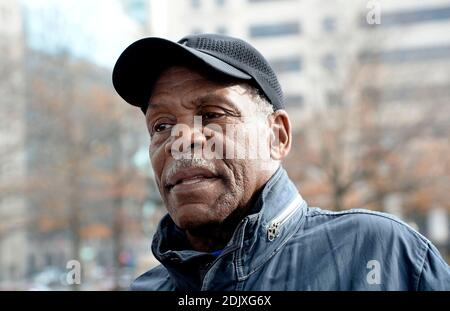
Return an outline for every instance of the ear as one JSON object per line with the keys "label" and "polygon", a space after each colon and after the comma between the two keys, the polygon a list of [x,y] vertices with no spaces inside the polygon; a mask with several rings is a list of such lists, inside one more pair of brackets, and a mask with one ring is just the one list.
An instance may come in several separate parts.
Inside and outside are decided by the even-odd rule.
{"label": "ear", "polygon": [[285,158],[288,154],[291,148],[292,138],[291,125],[288,114],[285,110],[277,110],[269,116],[270,128],[270,154],[272,159],[277,160],[281,160]]}

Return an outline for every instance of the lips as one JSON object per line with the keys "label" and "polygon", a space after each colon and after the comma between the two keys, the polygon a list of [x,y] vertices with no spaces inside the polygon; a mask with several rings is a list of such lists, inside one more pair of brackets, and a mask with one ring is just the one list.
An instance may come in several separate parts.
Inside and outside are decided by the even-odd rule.
{"label": "lips", "polygon": [[218,176],[209,170],[202,168],[195,167],[193,168],[187,168],[179,170],[175,173],[171,175],[167,178],[166,187],[170,190],[177,186],[188,185],[192,185],[210,181],[214,180],[218,178]]}

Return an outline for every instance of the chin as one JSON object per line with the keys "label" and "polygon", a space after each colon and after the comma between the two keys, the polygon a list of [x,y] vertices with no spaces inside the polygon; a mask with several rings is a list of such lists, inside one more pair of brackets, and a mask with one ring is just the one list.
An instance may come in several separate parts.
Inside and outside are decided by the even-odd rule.
{"label": "chin", "polygon": [[223,221],[213,213],[212,207],[204,204],[187,204],[182,206],[177,207],[177,210],[173,216],[172,214],[172,218],[178,227],[184,230],[190,230],[207,226],[215,225]]}
{"label": "chin", "polygon": [[203,230],[217,225],[219,223],[215,220],[206,220],[208,219],[201,220],[195,219],[197,220],[189,219],[184,219],[182,218],[177,220],[178,224],[177,225],[180,229],[184,230],[193,231],[203,229]]}

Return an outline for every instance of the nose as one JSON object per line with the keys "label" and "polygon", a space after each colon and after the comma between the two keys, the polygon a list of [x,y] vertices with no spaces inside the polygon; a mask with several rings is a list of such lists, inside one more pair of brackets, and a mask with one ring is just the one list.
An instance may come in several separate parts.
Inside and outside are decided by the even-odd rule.
{"label": "nose", "polygon": [[188,158],[196,157],[197,158],[202,157],[203,151],[204,146],[206,145],[207,139],[204,134],[202,125],[201,120],[199,122],[195,116],[194,118],[194,122],[186,123],[177,123],[175,127],[172,131],[173,138],[170,143],[166,145],[165,150],[170,155],[175,158],[179,157]]}

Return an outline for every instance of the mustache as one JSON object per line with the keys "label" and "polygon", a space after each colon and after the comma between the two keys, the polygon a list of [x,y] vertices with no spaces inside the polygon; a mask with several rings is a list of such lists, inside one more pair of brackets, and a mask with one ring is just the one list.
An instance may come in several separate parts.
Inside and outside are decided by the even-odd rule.
{"label": "mustache", "polygon": [[167,171],[165,175],[166,180],[171,176],[175,174],[184,169],[191,168],[195,168],[204,169],[209,171],[213,174],[217,176],[219,175],[215,165],[214,164],[214,163],[209,160],[208,160],[201,158],[192,158],[190,159],[179,159],[174,161],[172,165]]}

